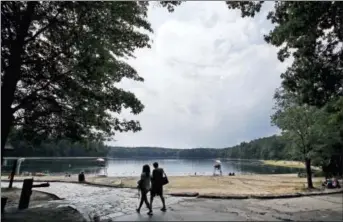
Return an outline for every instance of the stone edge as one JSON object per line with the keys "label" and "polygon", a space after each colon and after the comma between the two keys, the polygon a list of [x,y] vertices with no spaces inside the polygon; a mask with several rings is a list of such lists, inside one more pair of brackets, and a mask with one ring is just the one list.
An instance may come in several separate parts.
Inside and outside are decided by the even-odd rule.
{"label": "stone edge", "polygon": [[218,195],[212,194],[214,195],[208,195],[204,194],[202,195],[198,195],[197,198],[201,198],[218,199],[277,199],[294,198],[298,197],[315,196],[343,193],[343,189],[339,189],[341,190],[329,191],[316,192],[312,192],[304,193],[306,192],[298,193],[283,194],[275,195]]}
{"label": "stone edge", "polygon": [[[53,193],[44,191],[36,190],[34,191],[37,192],[43,193],[50,196],[51,197],[55,200],[63,200],[66,198],[61,198],[61,197]],[[72,209],[78,212],[80,216],[85,220],[83,221],[91,221],[83,215],[77,208],[71,205],[67,205],[69,206],[65,206]],[[23,180],[15,180],[12,182],[23,182]],[[9,180],[1,180],[1,182],[9,182]],[[59,181],[45,181],[48,182],[61,182]],[[73,182],[71,181],[68,183],[75,183],[77,182]]]}
{"label": "stone edge", "polygon": [[[61,183],[70,183],[74,184],[87,185],[101,187],[119,188],[130,188],[128,187],[124,187],[120,184],[118,185],[104,184],[89,182],[85,181],[87,182],[68,181],[58,180],[37,180],[34,182],[45,182],[52,183],[56,182]],[[12,181],[15,182],[22,182],[25,180],[23,179],[16,179]],[[9,182],[9,180],[1,180],[1,182]]]}
{"label": "stone edge", "polygon": [[50,198],[51,196],[53,200],[62,200],[65,198],[62,198],[55,194],[49,192],[37,190],[35,190],[33,191],[43,193],[50,196]]}

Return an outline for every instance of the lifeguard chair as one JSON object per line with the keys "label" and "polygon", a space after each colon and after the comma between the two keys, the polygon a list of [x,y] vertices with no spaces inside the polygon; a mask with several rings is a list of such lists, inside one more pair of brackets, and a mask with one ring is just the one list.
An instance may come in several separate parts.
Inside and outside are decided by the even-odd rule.
{"label": "lifeguard chair", "polygon": [[222,175],[221,165],[221,161],[220,160],[216,160],[214,166],[214,170],[213,175],[215,176],[217,171],[219,171],[219,174]]}
{"label": "lifeguard chair", "polygon": [[96,163],[98,167],[101,167],[103,169],[104,175],[101,176],[107,176],[107,165],[105,159],[101,158],[97,158],[99,159],[96,159]]}

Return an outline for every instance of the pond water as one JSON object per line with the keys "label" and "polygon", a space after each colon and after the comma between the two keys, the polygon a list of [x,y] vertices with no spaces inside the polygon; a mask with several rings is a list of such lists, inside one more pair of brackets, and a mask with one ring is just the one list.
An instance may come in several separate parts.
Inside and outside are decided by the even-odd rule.
{"label": "pond water", "polygon": [[[213,171],[214,159],[132,159],[106,159],[106,166],[105,166],[108,176],[134,176],[139,175],[144,164],[149,164],[151,167],[153,162],[157,161],[167,174],[176,176],[183,175],[194,175],[195,173],[198,175],[212,175]],[[96,158],[28,158],[21,164],[20,171],[21,173],[28,172],[43,172],[55,175],[53,174],[78,173],[83,171],[89,174],[95,173],[99,174],[104,173],[104,167],[97,166]],[[259,161],[249,160],[238,160],[222,159],[221,161],[222,171],[224,175],[234,172],[236,174],[274,174],[297,173],[299,169],[263,165]],[[2,167],[2,172],[9,172],[11,169],[11,162],[14,160],[8,159],[6,166]]]}

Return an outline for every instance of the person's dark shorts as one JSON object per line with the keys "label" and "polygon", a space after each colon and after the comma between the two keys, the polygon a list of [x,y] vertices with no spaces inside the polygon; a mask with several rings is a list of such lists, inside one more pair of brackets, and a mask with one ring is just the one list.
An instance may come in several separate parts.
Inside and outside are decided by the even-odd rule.
{"label": "person's dark shorts", "polygon": [[154,196],[152,197],[157,196],[163,196],[163,186],[155,186],[157,187],[152,187],[151,192],[151,196]]}

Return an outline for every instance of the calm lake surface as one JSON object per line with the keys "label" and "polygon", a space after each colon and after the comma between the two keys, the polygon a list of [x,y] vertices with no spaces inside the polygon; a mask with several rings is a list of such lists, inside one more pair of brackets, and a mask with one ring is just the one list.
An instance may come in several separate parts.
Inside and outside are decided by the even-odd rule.
{"label": "calm lake surface", "polygon": [[[135,176],[140,175],[143,164],[149,164],[151,167],[153,162],[157,161],[163,169],[164,168],[167,174],[176,176],[189,175],[212,175],[213,171],[214,159],[134,159],[106,159],[106,168],[108,176]],[[104,174],[104,168],[97,165],[96,158],[48,158],[39,158],[31,159],[27,158],[21,165],[20,169],[20,173],[33,172],[44,172],[52,175],[70,173],[78,173],[82,171],[88,174]],[[221,159],[223,175],[226,175],[231,172],[235,172],[235,174],[272,174],[297,173],[299,169],[280,167],[262,165],[260,162],[252,160],[229,160]],[[6,159],[7,165],[1,168],[3,172],[8,172],[11,170],[12,160],[10,159]]]}

